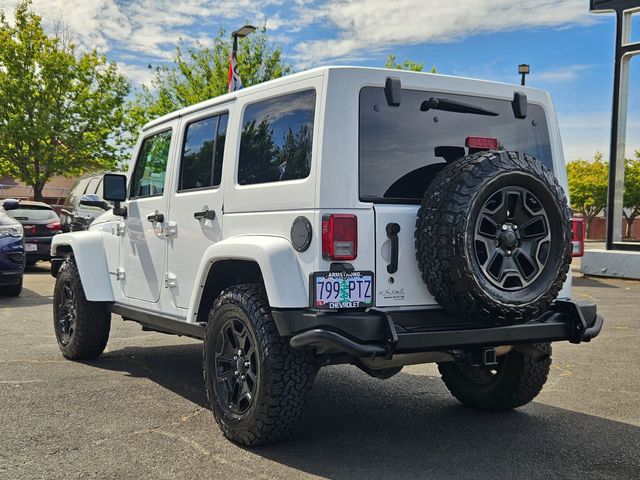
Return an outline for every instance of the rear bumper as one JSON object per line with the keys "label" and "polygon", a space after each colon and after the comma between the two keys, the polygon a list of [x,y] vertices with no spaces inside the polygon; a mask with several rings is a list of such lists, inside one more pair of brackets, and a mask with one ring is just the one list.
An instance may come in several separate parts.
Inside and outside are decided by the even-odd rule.
{"label": "rear bumper", "polygon": [[599,334],[603,325],[603,317],[597,313],[596,304],[559,299],[552,305],[551,309],[540,317],[520,325],[480,328],[451,316],[442,309],[411,311],[387,311],[372,309],[367,312],[325,313],[309,310],[273,310],[273,316],[280,334],[289,337],[291,346],[295,348],[315,348],[318,353],[344,353],[357,357],[390,357],[395,354],[463,349],[542,342],[567,341],[574,343],[588,342]]}
{"label": "rear bumper", "polygon": [[26,250],[26,255],[27,259],[32,260],[50,260],[51,258],[50,252],[53,236],[36,236],[32,237],[25,237],[25,249],[28,248],[26,245],[35,243],[37,250],[33,251]]}

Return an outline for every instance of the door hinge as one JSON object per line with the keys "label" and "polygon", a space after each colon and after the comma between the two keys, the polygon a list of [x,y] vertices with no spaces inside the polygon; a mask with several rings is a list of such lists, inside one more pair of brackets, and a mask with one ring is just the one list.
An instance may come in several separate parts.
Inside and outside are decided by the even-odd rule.
{"label": "door hinge", "polygon": [[176,236],[177,234],[177,222],[173,221],[167,221],[164,227],[164,235],[165,237]]}
{"label": "door hinge", "polygon": [[117,236],[122,236],[125,232],[125,230],[126,226],[124,222],[118,222],[113,228],[113,234]]}
{"label": "door hinge", "polygon": [[118,267],[116,270],[116,279],[117,281],[126,279],[125,278],[125,269],[121,267]]}
{"label": "door hinge", "polygon": [[168,272],[164,274],[164,276],[165,288],[169,288],[174,287],[177,285],[177,276],[170,272]]}

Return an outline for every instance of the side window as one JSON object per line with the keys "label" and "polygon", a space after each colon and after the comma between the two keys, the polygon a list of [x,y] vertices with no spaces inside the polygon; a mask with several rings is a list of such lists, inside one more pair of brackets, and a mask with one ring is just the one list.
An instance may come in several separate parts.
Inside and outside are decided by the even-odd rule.
{"label": "side window", "polygon": [[140,149],[133,174],[133,179],[131,185],[130,198],[154,196],[158,196],[163,194],[168,159],[171,140],[171,129],[149,137],[144,140]]}
{"label": "side window", "polygon": [[306,178],[310,172],[312,147],[312,137],[316,95],[314,90],[307,90],[254,103],[246,107],[243,117],[238,172],[238,184],[244,185],[283,181]]}
{"label": "side window", "polygon": [[187,125],[181,159],[178,190],[180,191],[203,188],[218,187],[221,181],[222,165],[227,124],[228,114],[224,114],[210,117],[193,122]]}

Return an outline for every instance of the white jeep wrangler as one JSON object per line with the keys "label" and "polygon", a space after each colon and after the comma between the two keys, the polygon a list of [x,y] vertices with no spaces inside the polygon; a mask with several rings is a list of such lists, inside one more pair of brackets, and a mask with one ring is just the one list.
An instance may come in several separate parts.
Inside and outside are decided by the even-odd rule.
{"label": "white jeep wrangler", "polygon": [[203,339],[205,385],[213,413],[226,437],[245,446],[266,443],[289,435],[299,420],[319,366],[351,362],[373,377],[388,378],[410,364],[437,362],[447,389],[465,405],[492,411],[515,408],[530,402],[541,390],[550,368],[551,341],[585,342],[599,334],[603,322],[594,305],[571,301],[569,269],[572,254],[581,254],[581,224],[572,222],[565,192],[567,182],[558,126],[549,94],[536,89],[446,76],[379,69],[338,67],[311,70],[227,94],[161,117],[143,127],[129,176],[110,174],[104,176],[104,197],[116,207],[95,220],[88,231],[57,235],[52,243],[52,274],[57,278],[53,306],[55,332],[63,356],[74,359],[98,357],[107,343],[112,313],[137,322],[146,329]]}

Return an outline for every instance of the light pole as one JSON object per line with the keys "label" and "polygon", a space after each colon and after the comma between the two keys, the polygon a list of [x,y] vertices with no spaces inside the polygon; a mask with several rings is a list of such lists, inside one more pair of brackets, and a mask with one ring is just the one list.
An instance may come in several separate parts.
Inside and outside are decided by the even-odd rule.
{"label": "light pole", "polygon": [[237,30],[232,32],[232,49],[230,59],[228,82],[228,91],[231,92],[242,88],[242,83],[237,70],[237,60],[238,38],[245,37],[252,33],[256,30],[256,27],[249,25],[245,25]]}
{"label": "light pole", "polygon": [[518,67],[518,73],[521,74],[521,86],[525,86],[526,81],[526,77],[530,72],[530,65],[526,64],[520,64]]}

